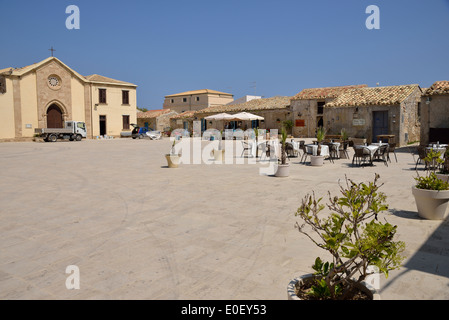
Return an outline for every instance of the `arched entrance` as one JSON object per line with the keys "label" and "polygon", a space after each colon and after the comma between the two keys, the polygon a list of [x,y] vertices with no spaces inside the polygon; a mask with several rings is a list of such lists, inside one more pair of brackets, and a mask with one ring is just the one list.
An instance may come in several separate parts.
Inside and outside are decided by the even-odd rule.
{"label": "arched entrance", "polygon": [[48,108],[47,113],[47,128],[63,128],[63,118],[61,109],[55,104],[53,104]]}

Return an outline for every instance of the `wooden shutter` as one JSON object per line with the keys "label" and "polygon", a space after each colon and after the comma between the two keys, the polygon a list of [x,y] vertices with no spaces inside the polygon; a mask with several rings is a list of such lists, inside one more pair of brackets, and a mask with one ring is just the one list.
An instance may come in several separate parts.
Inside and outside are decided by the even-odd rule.
{"label": "wooden shutter", "polygon": [[129,130],[130,126],[130,116],[128,115],[123,115],[123,130]]}
{"label": "wooden shutter", "polygon": [[106,89],[99,89],[99,103],[107,103],[106,100],[107,102],[106,97]]}
{"label": "wooden shutter", "polygon": [[123,90],[122,93],[122,104],[127,105],[129,104],[129,91]]}

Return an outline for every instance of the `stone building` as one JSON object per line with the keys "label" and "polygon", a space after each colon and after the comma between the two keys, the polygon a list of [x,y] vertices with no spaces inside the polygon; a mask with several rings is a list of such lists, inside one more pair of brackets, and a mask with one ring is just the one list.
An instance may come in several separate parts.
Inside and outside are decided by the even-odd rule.
{"label": "stone building", "polygon": [[292,118],[294,123],[293,134],[296,137],[314,137],[318,127],[325,126],[324,119],[324,108],[325,104],[332,101],[341,94],[346,91],[355,88],[367,87],[367,85],[352,85],[348,86],[327,87],[319,88],[309,88],[303,90],[291,98],[291,109],[293,114]]}
{"label": "stone building", "polygon": [[178,113],[181,113],[187,111],[195,111],[210,107],[228,104],[234,100],[232,94],[207,89],[200,90],[190,91],[165,96],[163,107],[165,109],[170,109]]}
{"label": "stone building", "polygon": [[162,109],[158,110],[151,110],[144,112],[137,112],[137,126],[142,127],[150,128],[157,131],[164,131],[170,128],[170,118],[178,113],[169,109]]}
{"label": "stone building", "polygon": [[235,114],[241,112],[247,112],[264,117],[264,120],[246,121],[233,121],[230,125],[235,128],[235,126],[244,130],[257,127],[261,129],[276,129],[280,130],[284,121],[291,120],[290,99],[292,97],[280,96],[276,96],[270,98],[254,99],[244,103],[211,107],[195,112],[195,120],[202,120],[202,131],[203,131],[209,128],[215,128],[221,130],[223,125],[223,121],[206,121],[204,118],[210,115],[221,113]]}
{"label": "stone building", "polygon": [[98,75],[83,76],[72,69],[55,57],[50,57],[42,61],[22,68],[6,68],[0,70],[0,140],[19,140],[33,137],[35,128],[58,128],[63,127],[65,121],[73,120],[85,122],[88,138],[100,135],[119,136],[121,132],[131,130],[130,124],[136,122],[136,85]]}
{"label": "stone building", "polygon": [[363,138],[367,139],[367,142],[377,141],[377,135],[394,135],[397,146],[404,146],[411,142],[415,142],[420,140],[420,123],[418,115],[422,92],[418,84],[412,85],[405,85],[382,87],[372,87],[355,88],[346,90],[324,106],[323,119],[324,127],[327,129],[329,134],[339,134],[343,128],[347,131],[350,137]]}
{"label": "stone building", "polygon": [[177,129],[183,129],[187,130],[191,133],[193,133],[193,121],[196,119],[195,114],[196,111],[185,111],[185,112],[175,115],[171,116],[170,119],[170,127],[172,130]]}
{"label": "stone building", "polygon": [[436,81],[431,87],[424,91],[421,101],[419,114],[421,125],[421,144],[427,144],[431,142],[449,143],[449,81]]}

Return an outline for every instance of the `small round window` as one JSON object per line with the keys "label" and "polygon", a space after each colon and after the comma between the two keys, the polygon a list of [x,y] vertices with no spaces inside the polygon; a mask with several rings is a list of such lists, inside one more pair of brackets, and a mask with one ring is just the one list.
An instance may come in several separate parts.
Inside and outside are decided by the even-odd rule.
{"label": "small round window", "polygon": [[54,75],[52,75],[48,77],[48,84],[50,88],[55,89],[59,89],[61,86],[61,80],[58,76]]}

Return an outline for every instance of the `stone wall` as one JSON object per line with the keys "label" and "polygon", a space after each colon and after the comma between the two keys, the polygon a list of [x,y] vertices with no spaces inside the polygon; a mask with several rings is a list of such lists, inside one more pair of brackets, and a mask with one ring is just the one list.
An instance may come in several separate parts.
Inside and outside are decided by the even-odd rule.
{"label": "stone wall", "polygon": [[400,105],[384,106],[371,105],[373,106],[353,107],[327,107],[324,111],[324,117],[325,127],[328,134],[340,134],[341,130],[345,129],[349,136],[355,138],[362,138],[367,139],[367,143],[373,141],[373,111],[388,111],[389,134],[395,135],[397,138],[400,135],[398,119],[400,118]]}
{"label": "stone wall", "polygon": [[429,102],[427,102],[427,96],[423,96],[421,99],[421,108],[420,117],[421,129],[420,127],[421,138],[420,140],[421,144],[429,144],[429,132],[430,128],[449,128],[449,95],[432,95]]}

